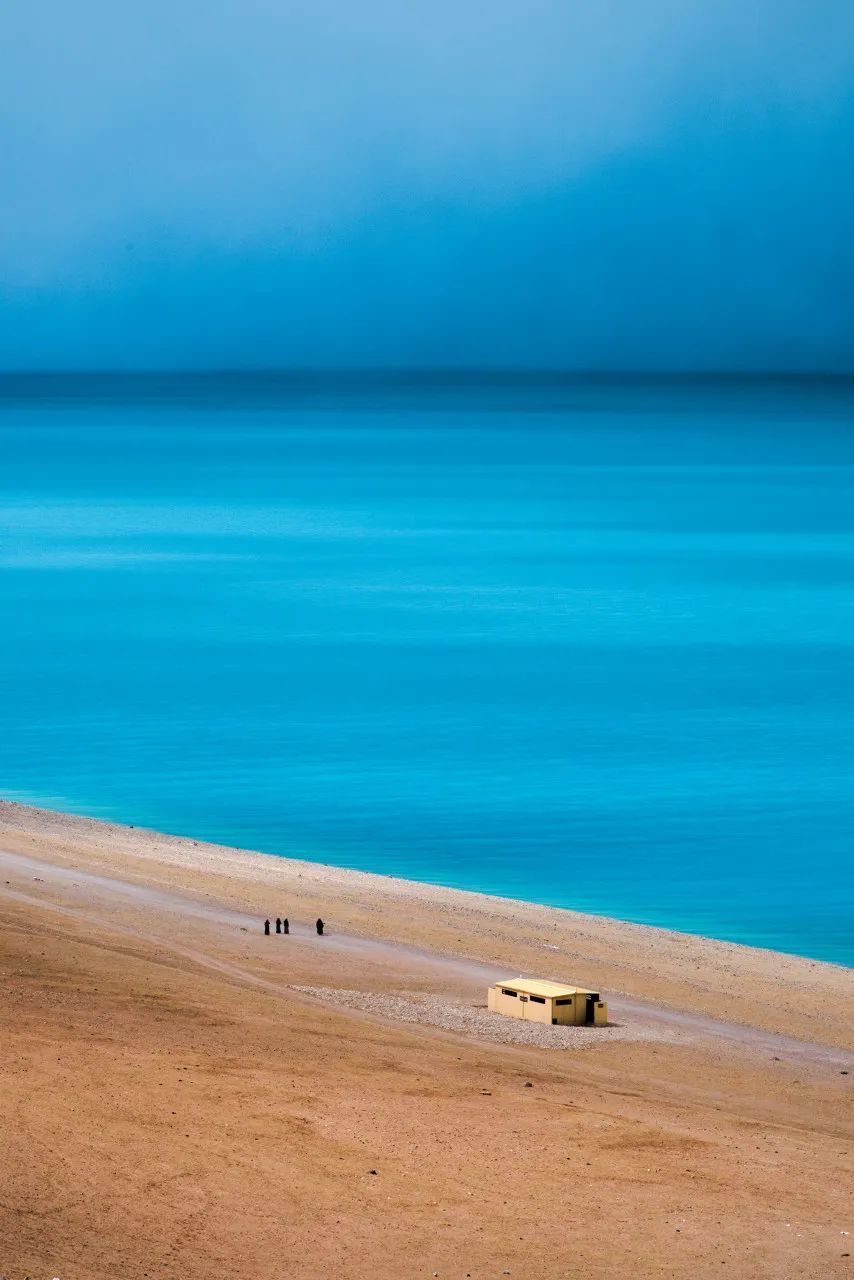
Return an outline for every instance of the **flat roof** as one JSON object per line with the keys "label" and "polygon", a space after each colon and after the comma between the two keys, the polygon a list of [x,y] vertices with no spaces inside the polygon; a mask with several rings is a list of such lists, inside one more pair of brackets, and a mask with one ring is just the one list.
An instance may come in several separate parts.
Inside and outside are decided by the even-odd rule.
{"label": "flat roof", "polygon": [[518,977],[499,981],[494,985],[513,991],[550,998],[571,996],[577,994],[593,995],[597,993],[589,989],[543,980]]}

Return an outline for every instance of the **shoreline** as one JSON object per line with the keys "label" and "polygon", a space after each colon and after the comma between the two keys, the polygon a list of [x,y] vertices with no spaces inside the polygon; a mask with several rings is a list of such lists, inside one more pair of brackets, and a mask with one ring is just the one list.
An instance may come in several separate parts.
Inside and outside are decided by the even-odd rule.
{"label": "shoreline", "polygon": [[297,906],[290,914],[325,915],[350,935],[489,964],[497,968],[589,984],[638,1000],[836,1048],[854,1048],[854,970],[838,964],[550,906],[207,842],[0,799],[0,849],[37,856],[56,864],[216,899],[235,907],[257,906],[258,912],[269,913],[264,902],[275,894]]}
{"label": "shoreline", "polygon": [[6,812],[17,809],[36,816],[36,820],[48,824],[52,819],[62,824],[77,822],[124,835],[132,831],[142,841],[148,839],[161,848],[167,843],[249,858],[269,859],[299,868],[301,874],[317,869],[342,877],[353,877],[354,884],[361,878],[369,885],[374,881],[398,889],[402,895],[418,895],[420,890],[437,896],[446,894],[472,899],[474,903],[558,913],[582,921],[640,931],[675,941],[736,948],[783,960],[801,961],[810,965],[820,965],[854,975],[854,966],[801,952],[784,950],[746,941],[739,941],[629,918],[606,912],[597,912],[477,889],[449,885],[428,879],[419,879],[239,845],[234,845],[107,818],[97,817],[74,810],[56,809],[0,796],[0,836],[3,832]]}

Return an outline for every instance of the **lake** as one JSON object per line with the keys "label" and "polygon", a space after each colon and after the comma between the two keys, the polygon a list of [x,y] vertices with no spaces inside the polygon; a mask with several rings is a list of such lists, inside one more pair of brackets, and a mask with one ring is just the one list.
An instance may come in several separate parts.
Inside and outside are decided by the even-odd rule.
{"label": "lake", "polygon": [[854,964],[854,384],[846,380],[427,375],[188,375],[0,377],[0,791],[5,797],[262,850],[569,907]]}

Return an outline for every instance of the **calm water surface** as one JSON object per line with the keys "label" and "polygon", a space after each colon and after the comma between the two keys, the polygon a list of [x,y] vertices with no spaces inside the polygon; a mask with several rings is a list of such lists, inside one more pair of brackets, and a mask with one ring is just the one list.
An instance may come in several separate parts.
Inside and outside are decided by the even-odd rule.
{"label": "calm water surface", "polygon": [[854,666],[854,386],[842,382],[570,381],[555,379],[309,379],[218,377],[0,379],[0,792],[13,798],[312,859],[564,905],[854,964]]}

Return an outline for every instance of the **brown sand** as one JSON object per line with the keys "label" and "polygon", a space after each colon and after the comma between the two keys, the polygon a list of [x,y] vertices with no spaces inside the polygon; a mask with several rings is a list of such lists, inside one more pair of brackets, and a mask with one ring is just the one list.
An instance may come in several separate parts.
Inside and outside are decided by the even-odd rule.
{"label": "brown sand", "polygon": [[[4,1169],[0,1197],[0,1273],[11,1280],[102,1277],[391,1278],[580,1277],[854,1277],[854,1118],[854,975],[849,969],[566,912],[221,848],[0,803],[0,1118]],[[520,971],[601,987],[620,1026],[580,1052],[483,1040],[485,981]],[[296,928],[290,938],[262,937],[259,920],[286,913]],[[309,925],[321,913],[330,935],[318,940]],[[420,1024],[403,1011],[431,1010]]]}

